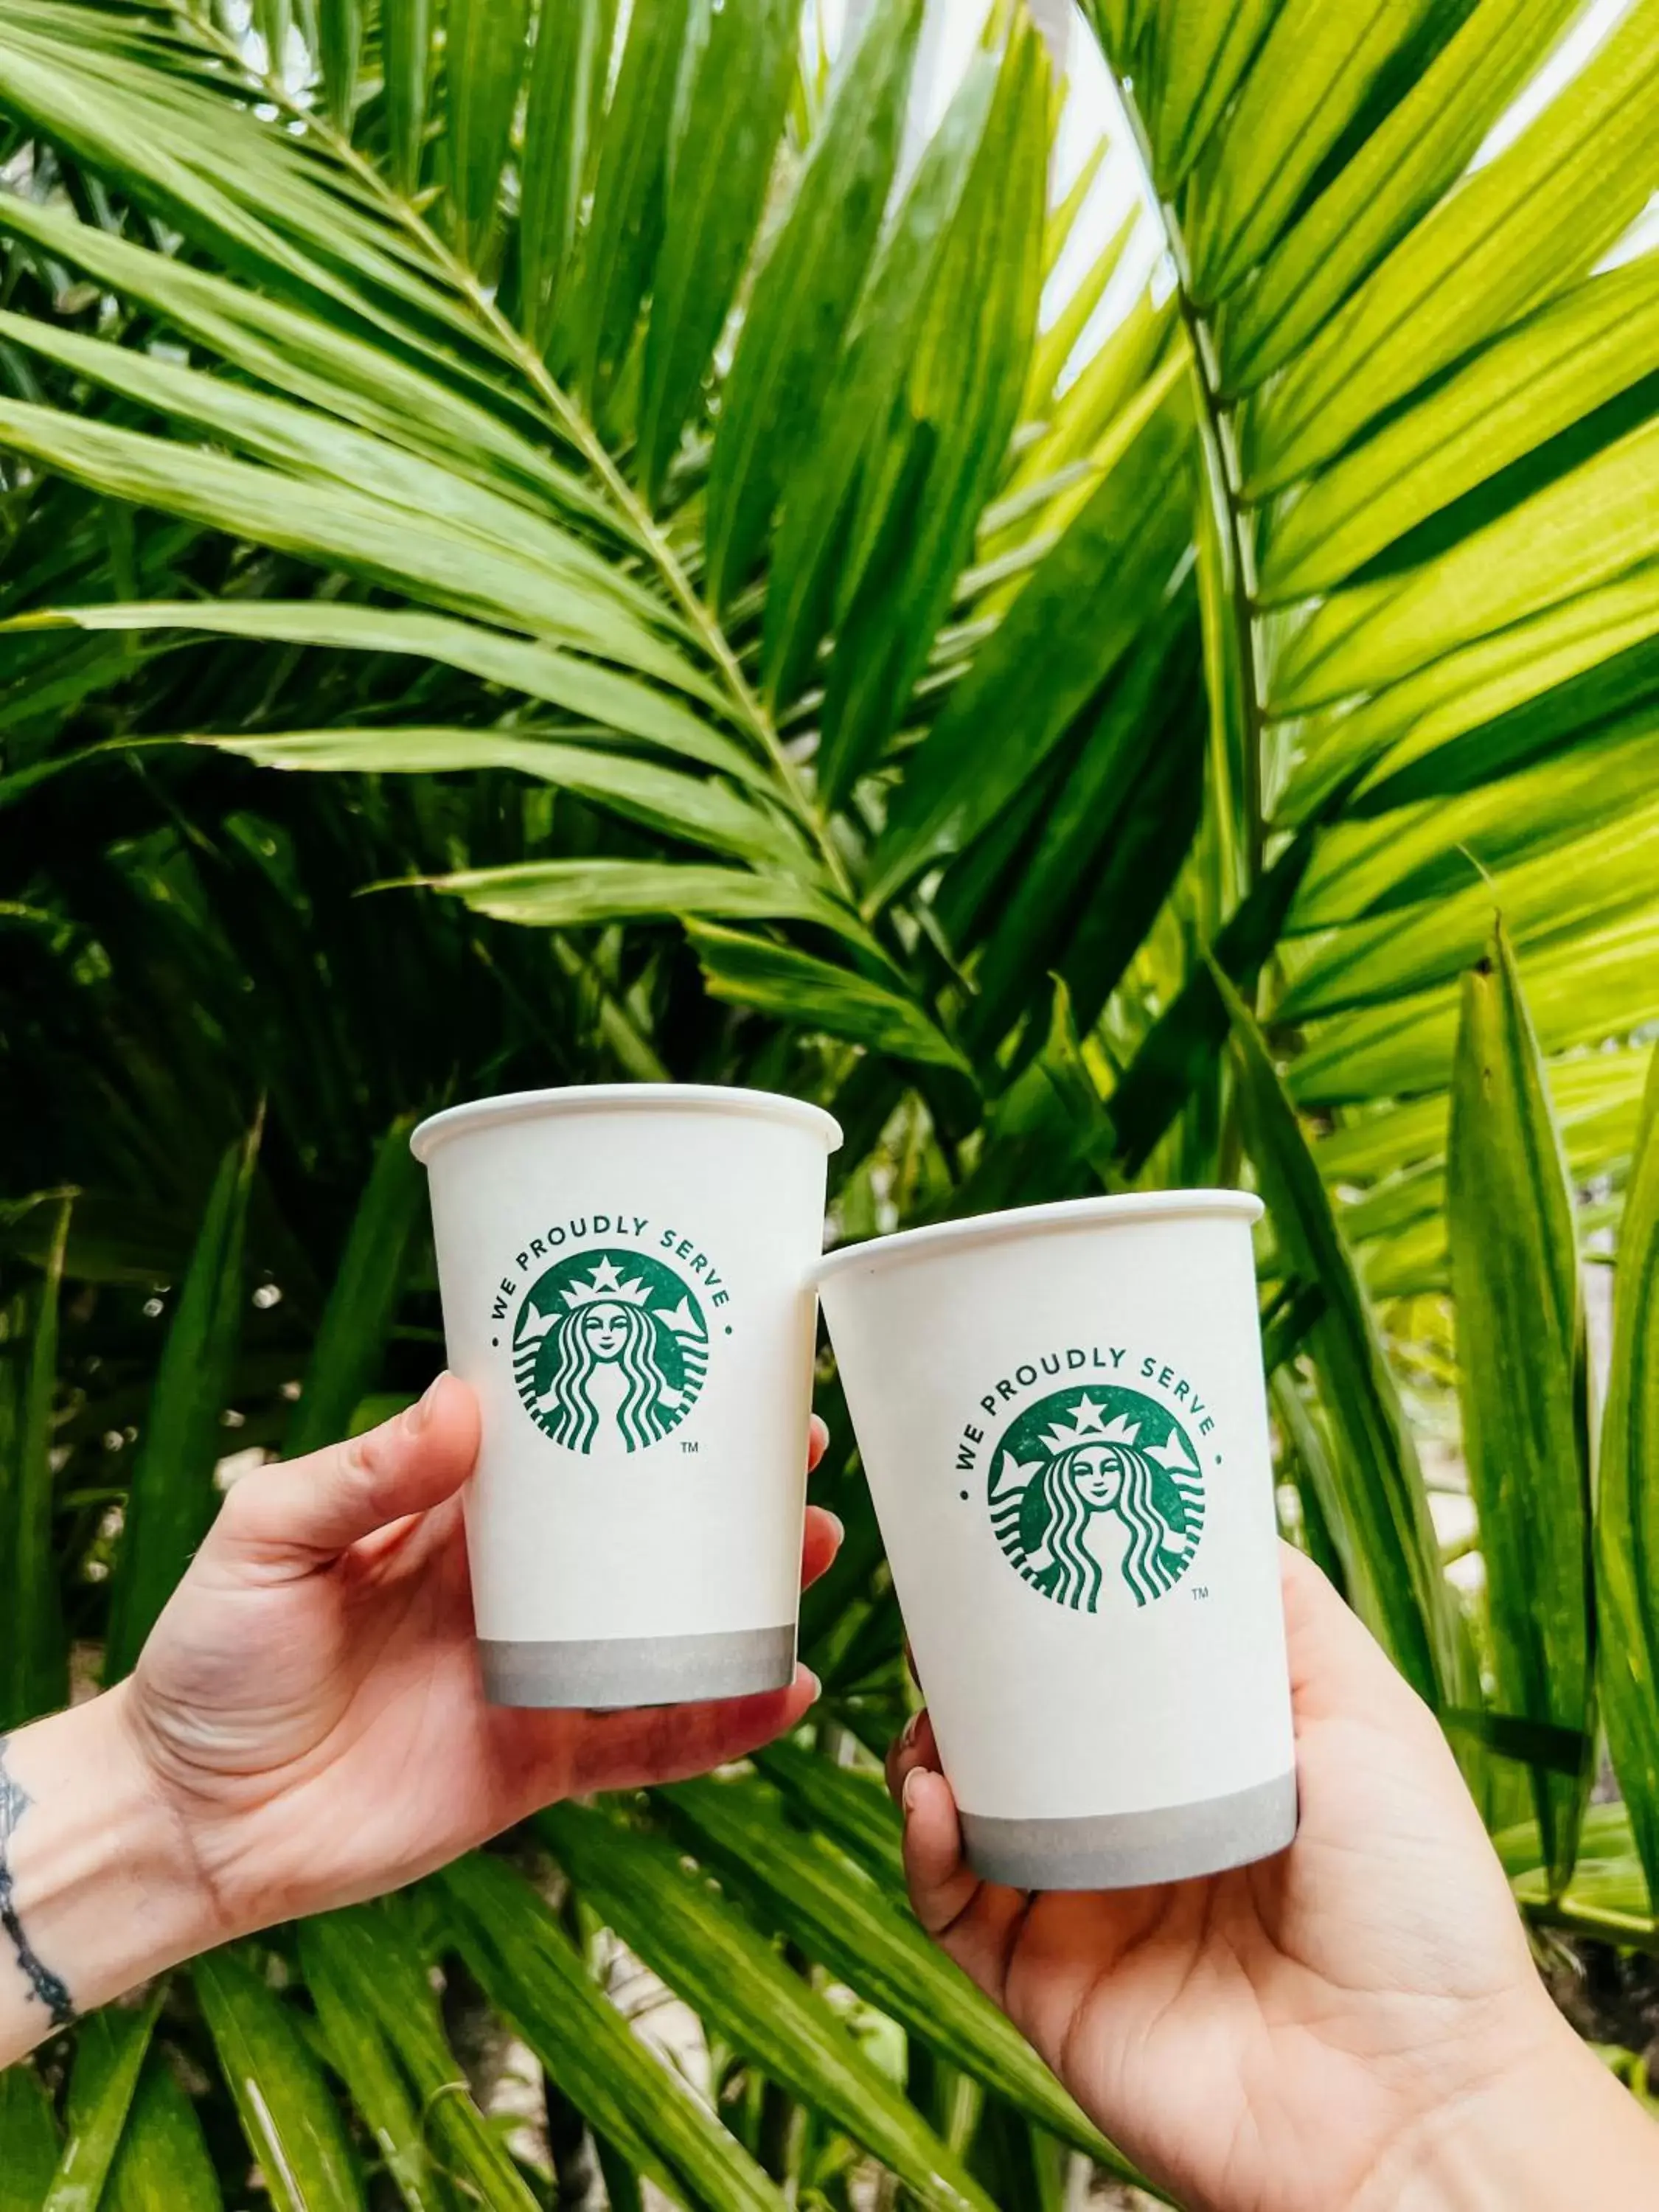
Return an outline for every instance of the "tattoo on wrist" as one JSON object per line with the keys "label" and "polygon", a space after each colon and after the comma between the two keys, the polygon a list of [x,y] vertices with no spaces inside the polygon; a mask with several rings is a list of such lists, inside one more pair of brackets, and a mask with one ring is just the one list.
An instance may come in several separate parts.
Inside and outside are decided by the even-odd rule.
{"label": "tattoo on wrist", "polygon": [[53,2027],[66,2026],[76,2015],[67,1984],[40,1961],[24,1931],[16,1907],[14,1878],[10,1864],[10,1842],[32,1802],[11,1778],[5,1765],[8,1739],[0,1735],[0,1926],[9,1939],[33,1996],[47,2008]]}

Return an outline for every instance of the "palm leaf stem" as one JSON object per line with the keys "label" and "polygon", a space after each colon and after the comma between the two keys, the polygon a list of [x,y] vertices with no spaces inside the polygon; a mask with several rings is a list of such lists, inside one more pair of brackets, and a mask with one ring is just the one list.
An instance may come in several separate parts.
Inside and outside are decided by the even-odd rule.
{"label": "palm leaf stem", "polygon": [[1630,1913],[1559,1899],[1553,1905],[1525,1897],[1518,1900],[1525,1920],[1530,1928],[1551,1929],[1627,1950],[1659,1954],[1659,1925]]}
{"label": "palm leaf stem", "polygon": [[1243,726],[1243,763],[1245,783],[1241,797],[1245,831],[1243,893],[1259,878],[1264,862],[1265,830],[1262,787],[1264,726],[1254,599],[1255,550],[1246,522],[1237,440],[1220,382],[1219,356],[1210,325],[1197,301],[1192,279],[1190,254],[1177,212],[1158,191],[1150,141],[1132,88],[1109,54],[1116,94],[1144,182],[1146,198],[1156,213],[1176,272],[1176,294],[1200,401],[1199,428],[1207,493],[1224,526],[1228,597]]}

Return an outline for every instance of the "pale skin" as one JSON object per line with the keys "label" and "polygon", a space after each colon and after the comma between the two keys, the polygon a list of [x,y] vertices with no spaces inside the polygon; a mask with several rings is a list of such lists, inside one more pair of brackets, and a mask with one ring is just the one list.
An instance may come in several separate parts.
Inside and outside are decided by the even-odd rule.
{"label": "pale skin", "polygon": [[[488,1706],[478,1684],[459,1493],[477,1450],[477,1408],[465,1385],[442,1376],[418,1406],[356,1442],[245,1476],[235,1486],[126,1682],[79,1706],[18,1730],[0,1746],[0,2066],[51,2033],[58,1994],[82,2014],[194,1953],[278,1921],[362,1899],[405,1884],[562,1796],[679,1778],[739,1758],[799,1721],[817,1692],[806,1669],[783,1692],[719,1703],[603,1714],[542,1712]],[[831,1563],[842,1534],[834,1516],[808,1508],[802,1574],[810,1582]],[[820,1457],[825,1433],[815,1421],[808,1457]]]}
{"label": "pale skin", "polygon": [[[890,1772],[905,1808],[907,1871],[921,1920],[1006,2012],[1102,2127],[1193,2212],[1626,2212],[1659,2204],[1659,2133],[1559,2018],[1541,1990],[1502,1875],[1437,1727],[1314,1569],[1287,1554],[1285,1575],[1304,1820],[1293,1849],[1261,1866],[1158,1890],[1031,1897],[981,1883],[963,1864],[956,1809],[926,1717],[896,1748]],[[442,1377],[418,1407],[354,1443],[243,1478],[125,1684],[0,1744],[0,2064],[49,2033],[55,2004],[86,2012],[172,1964],[234,1936],[398,1887],[562,1795],[674,1778],[738,1759],[800,1719],[817,1691],[805,1669],[786,1692],[720,1704],[607,1715],[532,1713],[486,1706],[477,1685],[459,1494],[477,1449],[477,1409],[465,1387]],[[832,1560],[841,1532],[832,1516],[808,1509],[802,1573],[810,1581]]]}
{"label": "pale skin", "polygon": [[1277,1858],[1210,1879],[1127,1892],[1025,1893],[981,1881],[964,1863],[956,1807],[925,1712],[892,1751],[889,1778],[904,1809],[906,1874],[921,1922],[1015,2023],[1099,2126],[1190,2212],[1647,2212],[1659,2203],[1659,2131],[1560,2018],[1540,1984],[1505,1880],[1438,1726],[1316,1568],[1287,1549],[1284,1571],[1302,1811],[1297,1843]]}

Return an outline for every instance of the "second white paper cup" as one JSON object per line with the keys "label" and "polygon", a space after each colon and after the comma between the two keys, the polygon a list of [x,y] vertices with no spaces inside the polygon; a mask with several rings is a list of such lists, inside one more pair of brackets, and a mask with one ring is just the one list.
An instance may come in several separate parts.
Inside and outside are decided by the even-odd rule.
{"label": "second white paper cup", "polygon": [[1105,1198],[987,1217],[883,1238],[830,1255],[818,1272],[820,1294],[943,1765],[960,1807],[969,1862],[986,1876],[1025,1888],[1109,1888],[1194,1876],[1270,1855],[1295,1836],[1297,1795],[1268,1432],[1250,1229],[1261,1207],[1247,1194],[1192,1192]]}
{"label": "second white paper cup", "polygon": [[739,1695],[784,1686],[793,1679],[816,1311],[811,1273],[821,1253],[828,1158],[841,1132],[819,1109],[773,1093],[643,1084],[517,1094],[454,1108],[422,1123],[410,1141],[428,1170],[449,1364],[479,1394],[483,1440],[466,1510],[481,1662],[488,1696],[507,1705],[603,1708]]}

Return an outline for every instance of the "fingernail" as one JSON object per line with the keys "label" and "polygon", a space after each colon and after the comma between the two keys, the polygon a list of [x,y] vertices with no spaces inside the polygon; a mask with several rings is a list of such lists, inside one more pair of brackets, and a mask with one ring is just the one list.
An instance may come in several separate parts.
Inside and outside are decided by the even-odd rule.
{"label": "fingernail", "polygon": [[820,1508],[823,1516],[832,1529],[836,1547],[840,1547],[845,1538],[845,1525],[841,1517],[830,1509]]}
{"label": "fingernail", "polygon": [[908,1750],[913,1747],[917,1738],[925,1713],[925,1709],[913,1715],[906,1723],[900,1737],[900,1750]]}
{"label": "fingernail", "polygon": [[822,1696],[823,1686],[819,1677],[809,1668],[802,1667],[801,1672],[811,1689],[811,1701],[815,1702]]}
{"label": "fingernail", "polygon": [[905,1778],[902,1790],[902,1805],[906,1814],[911,1814],[915,1810],[922,1784],[922,1778],[927,1770],[919,1766],[911,1769]]}
{"label": "fingernail", "polygon": [[412,1436],[419,1434],[427,1425],[437,1395],[447,1377],[447,1370],[443,1370],[434,1378],[417,1401],[406,1411],[404,1419],[407,1432]]}

